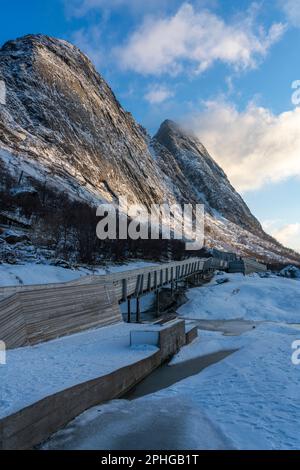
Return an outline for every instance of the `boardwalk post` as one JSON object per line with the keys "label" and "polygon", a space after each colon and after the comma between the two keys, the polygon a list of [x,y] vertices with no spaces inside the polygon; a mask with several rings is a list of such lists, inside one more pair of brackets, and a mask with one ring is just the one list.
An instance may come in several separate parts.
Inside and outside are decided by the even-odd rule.
{"label": "boardwalk post", "polygon": [[138,296],[136,299],[136,322],[139,323],[140,323],[140,299]]}
{"label": "boardwalk post", "polygon": [[127,299],[128,315],[128,323],[132,322],[131,321],[131,299],[129,298]]}
{"label": "boardwalk post", "polygon": [[126,301],[127,297],[127,280],[126,278],[122,280],[122,288],[123,296],[122,300],[125,301]]}
{"label": "boardwalk post", "polygon": [[156,290],[158,285],[157,276],[157,271],[155,271],[154,274],[154,290]]}
{"label": "boardwalk post", "polygon": [[160,313],[159,310],[160,310],[159,299],[159,288],[156,292],[156,316],[158,317]]}

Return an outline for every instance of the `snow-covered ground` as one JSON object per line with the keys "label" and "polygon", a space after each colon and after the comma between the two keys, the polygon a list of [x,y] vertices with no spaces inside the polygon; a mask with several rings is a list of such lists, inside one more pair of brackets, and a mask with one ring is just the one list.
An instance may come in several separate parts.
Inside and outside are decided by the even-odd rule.
{"label": "snow-covered ground", "polygon": [[145,325],[119,323],[119,324],[105,327],[76,334],[33,346],[24,347],[7,351],[6,365],[0,365],[0,418],[8,415],[54,393],[77,384],[102,376],[122,367],[142,359],[156,352],[158,348],[151,346],[130,347],[130,332],[134,329],[145,329]]}
{"label": "snow-covered ground", "polygon": [[240,348],[239,350],[226,358],[221,362],[212,366],[201,373],[177,384],[168,390],[159,392],[160,397],[168,394],[185,395],[192,397],[196,407],[202,409],[233,443],[237,449],[300,449],[300,436],[298,430],[298,424],[300,420],[300,367],[293,365],[291,358],[293,352],[292,343],[300,337],[300,330],[280,324],[262,324],[258,328],[239,337],[228,337],[216,332],[201,332],[202,341],[198,340],[189,348],[184,348],[175,361],[182,361],[192,357],[219,350]]}
{"label": "snow-covered ground", "polygon": [[84,413],[57,434],[46,444],[44,448],[141,449],[212,449],[232,448],[243,449],[300,449],[299,423],[300,419],[300,367],[292,364],[292,343],[300,338],[300,329],[295,325],[287,325],[288,322],[300,323],[299,281],[275,277],[263,278],[256,276],[225,275],[231,281],[221,285],[216,284],[216,278],[208,286],[189,290],[189,302],[179,310],[186,318],[203,319],[242,318],[255,319],[259,321],[255,328],[238,336],[226,336],[219,332],[209,331],[199,331],[199,338],[190,345],[183,348],[173,360],[173,364],[221,350],[237,350],[222,361],[209,367],[200,373],[153,394],[132,401],[120,400],[96,407]]}
{"label": "snow-covered ground", "polygon": [[66,282],[74,280],[86,275],[96,274],[100,275],[136,269],[155,264],[153,263],[142,261],[133,261],[126,264],[102,266],[93,268],[93,270],[82,267],[75,269],[67,269],[59,266],[55,266],[47,264],[38,264],[30,263],[13,265],[4,263],[0,265],[0,287],[16,285],[28,285]]}
{"label": "snow-covered ground", "polygon": [[193,319],[226,320],[240,318],[251,320],[258,320],[279,321],[291,323],[300,323],[300,284],[299,280],[288,279],[274,276],[267,278],[262,278],[256,274],[245,276],[241,274],[226,274],[222,277],[230,279],[230,281],[220,285],[216,282],[222,276],[216,276],[208,286],[201,288],[193,289],[188,292],[188,302],[181,307],[178,312],[181,316]]}

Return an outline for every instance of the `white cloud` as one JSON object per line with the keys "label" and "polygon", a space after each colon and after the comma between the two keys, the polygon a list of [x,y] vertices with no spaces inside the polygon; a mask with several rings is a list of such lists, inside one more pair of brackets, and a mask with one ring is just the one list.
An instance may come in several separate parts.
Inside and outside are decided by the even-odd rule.
{"label": "white cloud", "polygon": [[163,102],[167,99],[175,95],[174,94],[174,93],[166,87],[161,85],[156,84],[149,88],[148,92],[144,96],[147,101],[151,104],[158,104]]}
{"label": "white cloud", "polygon": [[86,54],[96,67],[100,66],[102,62],[103,52],[101,37],[100,28],[96,26],[87,28],[87,29],[83,28],[74,32],[71,37],[71,41],[83,52]]}
{"label": "white cloud", "polygon": [[192,115],[187,118],[189,127],[193,129],[210,153],[223,168],[236,188],[241,191],[258,189],[268,182],[277,182],[293,176],[300,176],[300,106],[293,110],[276,115],[272,114],[269,110],[251,103],[243,112],[239,112],[234,105],[226,102],[207,102],[204,111]]}
{"label": "white cloud", "polygon": [[120,8],[126,8],[131,12],[145,12],[153,11],[164,8],[169,4],[178,4],[179,0],[150,0],[147,2],[140,0],[64,0],[65,2],[67,12],[72,16],[81,17],[92,11],[108,11]]}
{"label": "white cloud", "polygon": [[291,25],[298,27],[300,27],[300,1],[298,0],[279,0],[279,5],[285,14],[288,21]]}
{"label": "white cloud", "polygon": [[280,219],[269,219],[271,220],[266,220],[262,222],[263,229],[275,238],[281,243],[286,246],[300,253],[300,223],[284,223],[284,221]]}
{"label": "white cloud", "polygon": [[110,9],[121,6],[129,2],[126,0],[64,0],[67,11],[71,16],[80,17],[86,15],[88,12],[96,10]]}
{"label": "white cloud", "polygon": [[285,29],[284,25],[280,23],[273,24],[268,31],[256,26],[256,12],[255,8],[250,9],[245,15],[240,15],[239,18],[227,23],[219,16],[206,10],[201,10],[197,12],[191,4],[185,2],[174,15],[161,18],[148,17],[144,22],[129,38],[126,44],[117,51],[122,65],[126,69],[130,69],[143,74],[159,75],[163,73],[176,74],[182,70],[187,64],[196,72],[202,72],[214,64],[217,60],[230,65],[237,69],[243,69],[256,67],[258,58],[265,56],[272,44],[279,40]]}
{"label": "white cloud", "polygon": [[293,224],[288,224],[273,232],[272,235],[277,239],[284,245],[290,247],[295,250],[299,252],[300,252],[300,223],[295,223]]}

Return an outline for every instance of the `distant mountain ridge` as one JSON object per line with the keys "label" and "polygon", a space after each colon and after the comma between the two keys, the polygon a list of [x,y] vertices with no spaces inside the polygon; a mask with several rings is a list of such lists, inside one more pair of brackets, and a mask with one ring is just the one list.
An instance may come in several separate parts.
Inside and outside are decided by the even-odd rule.
{"label": "distant mountain ridge", "polygon": [[[57,194],[65,194],[76,200],[83,201],[93,207],[100,201],[117,201],[118,196],[127,196],[129,202],[143,203],[148,207],[154,203],[204,203],[206,208],[206,246],[219,248],[253,256],[275,262],[300,262],[300,256],[281,245],[264,232],[260,224],[231,184],[223,171],[212,158],[199,140],[171,121],[166,120],[152,139],[121,106],[112,91],[87,57],[76,47],[65,41],[42,35],[29,35],[7,43],[0,49],[0,79],[6,83],[7,99],[6,105],[0,105],[0,162],[2,174],[2,194],[8,191],[8,179],[11,199],[13,189],[27,189],[27,196],[34,191],[41,202],[44,197],[42,187]],[[3,220],[8,216],[20,220],[23,213],[22,201],[14,199],[11,209],[2,208],[0,214]],[[42,214],[39,223],[45,223]]]}

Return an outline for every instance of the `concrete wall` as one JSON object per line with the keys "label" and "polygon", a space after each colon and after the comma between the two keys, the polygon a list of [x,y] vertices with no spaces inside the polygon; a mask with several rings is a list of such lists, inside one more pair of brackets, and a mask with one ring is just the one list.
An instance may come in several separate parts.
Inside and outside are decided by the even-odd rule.
{"label": "concrete wall", "polygon": [[196,326],[186,331],[186,344],[190,344],[193,341],[198,337],[198,327]]}
{"label": "concrete wall", "polygon": [[186,340],[185,335],[185,322],[182,320],[172,322],[170,325],[163,328],[160,332],[160,337],[159,339],[160,349],[163,362],[179,351],[180,348],[184,345]]}
{"label": "concrete wall", "polygon": [[263,272],[267,271],[267,266],[254,260],[250,259],[244,259],[244,270],[245,274],[247,274]]}
{"label": "concrete wall", "polygon": [[184,320],[174,320],[167,323],[158,330],[150,326],[148,330],[140,331],[142,330],[132,331],[130,335],[130,344],[135,345],[147,344],[157,346],[160,348],[162,362],[167,360],[170,357],[177,353],[182,346],[186,343],[185,324]]}
{"label": "concrete wall", "polygon": [[123,395],[165,361],[168,357],[176,352],[184,343],[184,321],[177,321],[166,325],[161,329],[159,338],[160,350],[149,357],[133,364],[119,369],[109,374],[74,386],[43,399],[11,415],[0,420],[0,450],[29,449],[42,442],[85,410],[96,405],[119,397]]}
{"label": "concrete wall", "polygon": [[101,403],[121,396],[145,377],[153,370],[159,366],[161,362],[160,351],[153,355],[132,365],[124,367],[104,376],[75,386],[48,397],[1,420],[0,421],[0,450],[18,450],[29,449],[44,441],[82,412],[91,407]]}
{"label": "concrete wall", "polygon": [[159,347],[159,335],[160,337],[159,331],[143,331],[135,330],[137,331],[132,331],[130,334],[130,345],[151,345]]}

